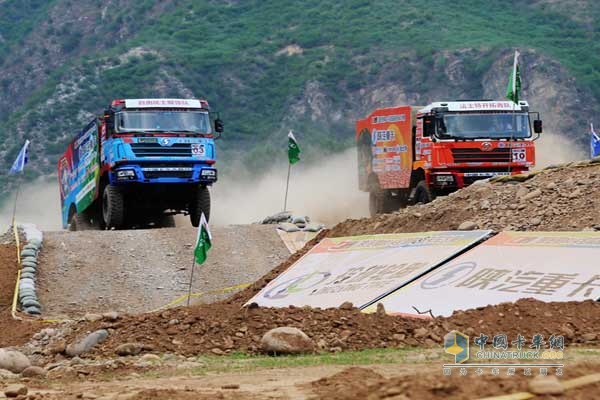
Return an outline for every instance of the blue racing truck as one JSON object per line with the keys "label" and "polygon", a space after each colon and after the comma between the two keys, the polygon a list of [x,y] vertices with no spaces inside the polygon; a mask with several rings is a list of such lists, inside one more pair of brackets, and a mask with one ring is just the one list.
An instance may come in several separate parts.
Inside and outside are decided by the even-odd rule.
{"label": "blue racing truck", "polygon": [[58,172],[63,228],[73,230],[102,229],[127,229],[154,226],[173,227],[175,214],[189,214],[192,226],[197,227],[202,213],[210,217],[210,193],[208,187],[217,181],[217,171],[214,167],[216,157],[214,140],[223,130],[223,124],[216,113],[210,112],[208,101],[196,99],[126,99],[113,101],[100,117],[93,119],[70,143],[58,163]]}

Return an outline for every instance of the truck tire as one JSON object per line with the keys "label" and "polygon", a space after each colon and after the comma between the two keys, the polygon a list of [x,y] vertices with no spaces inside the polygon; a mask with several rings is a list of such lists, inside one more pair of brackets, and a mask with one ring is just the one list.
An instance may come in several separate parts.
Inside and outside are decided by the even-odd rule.
{"label": "truck tire", "polygon": [[203,212],[208,223],[210,216],[211,203],[210,192],[206,186],[198,186],[196,193],[190,203],[189,208],[190,220],[193,227],[199,227],[201,215]]}
{"label": "truck tire", "polygon": [[390,213],[398,210],[406,205],[405,197],[397,196],[393,196],[389,191],[385,190],[376,190],[369,192],[369,210],[372,217],[378,214],[386,213]]}
{"label": "truck tire", "polygon": [[107,185],[104,189],[102,200],[102,214],[105,225],[107,229],[113,228],[117,229],[123,227],[125,212],[125,207],[124,196],[121,189],[119,187]]}
{"label": "truck tire", "polygon": [[431,202],[433,200],[433,196],[430,189],[427,184],[425,180],[420,180],[417,184],[415,188],[415,193],[414,200],[415,204],[419,203],[424,204]]}
{"label": "truck tire", "polygon": [[75,212],[71,218],[69,225],[69,231],[78,231],[91,230],[94,228],[85,210],[83,213],[79,213]]}

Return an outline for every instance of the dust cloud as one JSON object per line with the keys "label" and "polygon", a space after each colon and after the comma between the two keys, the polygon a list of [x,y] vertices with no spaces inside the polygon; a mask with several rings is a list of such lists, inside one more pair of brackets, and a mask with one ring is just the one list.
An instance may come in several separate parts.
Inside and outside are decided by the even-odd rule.
{"label": "dust cloud", "polygon": [[588,155],[579,147],[574,144],[572,139],[565,136],[549,132],[545,132],[541,135],[540,139],[535,142],[536,150],[536,164],[535,169],[541,169],[553,164],[558,164],[581,160],[588,158]]}
{"label": "dust cloud", "polygon": [[[16,219],[17,223],[34,223],[39,229],[47,231],[53,231],[62,229],[61,218],[61,209],[58,185],[55,180],[39,179],[33,182],[23,185],[19,193],[18,198],[16,212]],[[0,232],[5,232],[11,224],[13,210],[15,197],[14,191],[7,199],[0,210]]]}
{"label": "dust cloud", "polygon": [[[323,223],[330,226],[349,218],[358,218],[368,216],[368,194],[358,191],[356,150],[352,148],[342,153],[324,156],[318,163],[303,160],[292,166],[288,198],[287,209],[297,215],[305,215],[310,217],[312,221]],[[244,224],[256,222],[283,210],[287,169],[287,164],[282,164],[259,176],[249,175],[245,177],[229,174],[220,176],[219,181],[212,189],[212,203],[211,224],[215,225]],[[34,223],[43,230],[62,230],[58,186],[55,180],[40,179],[35,182],[23,186],[20,192],[16,216],[17,222]],[[536,170],[550,165],[586,159],[588,155],[567,137],[546,131],[536,143]],[[0,232],[5,232],[10,225],[13,208],[14,194],[13,192],[0,210]],[[188,217],[178,216],[177,226],[186,226],[190,223]]]}
{"label": "dust cloud", "polygon": [[[311,221],[323,223],[330,226],[349,218],[360,218],[368,215],[368,194],[358,191],[357,163],[356,150],[352,148],[341,153],[324,156],[322,161],[309,163],[303,160],[292,166],[288,196],[287,209],[297,215],[309,216]],[[287,173],[288,169],[287,164],[282,164],[263,175],[252,179],[223,175],[212,189],[211,225],[243,224],[257,222],[268,216],[283,211]]]}

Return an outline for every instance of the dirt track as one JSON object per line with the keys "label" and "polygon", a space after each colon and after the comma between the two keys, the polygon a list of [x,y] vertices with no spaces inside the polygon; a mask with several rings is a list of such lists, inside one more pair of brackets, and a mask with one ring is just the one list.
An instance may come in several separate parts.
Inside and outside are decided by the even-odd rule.
{"label": "dirt track", "polygon": [[[41,302],[46,316],[74,316],[90,313],[111,311],[128,312],[145,312],[158,308],[187,293],[193,259],[193,248],[198,230],[190,227],[168,229],[116,231],[50,232],[45,233],[39,282]],[[277,234],[274,225],[241,225],[213,229],[213,245],[206,263],[195,267],[192,292],[203,292],[254,281],[290,256],[289,252]],[[200,301],[207,302],[225,298],[228,294],[203,296]]]}

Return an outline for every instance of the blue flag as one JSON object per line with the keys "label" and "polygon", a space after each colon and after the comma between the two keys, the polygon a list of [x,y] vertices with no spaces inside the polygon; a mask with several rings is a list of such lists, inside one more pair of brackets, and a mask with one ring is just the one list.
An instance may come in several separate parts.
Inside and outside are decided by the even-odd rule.
{"label": "blue flag", "polygon": [[30,141],[28,140],[27,139],[24,145],[20,151],[9,172],[11,174],[15,174],[23,171],[24,167],[27,163],[28,159],[28,148]]}
{"label": "blue flag", "polygon": [[590,122],[590,129],[591,133],[590,146],[591,158],[595,157],[600,156],[600,137],[595,133],[592,122],[591,124]]}

